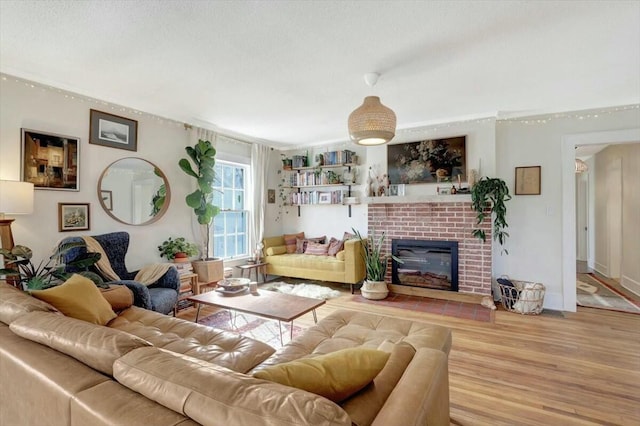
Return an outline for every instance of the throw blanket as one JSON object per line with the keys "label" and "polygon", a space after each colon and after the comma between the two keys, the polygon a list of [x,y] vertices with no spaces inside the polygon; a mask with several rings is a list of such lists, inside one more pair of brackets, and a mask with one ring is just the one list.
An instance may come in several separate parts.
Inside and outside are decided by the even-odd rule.
{"label": "throw blanket", "polygon": [[[87,246],[87,250],[90,252],[100,253],[102,258],[94,265],[106,279],[112,281],[117,281],[122,280],[113,269],[107,255],[102,247],[93,237],[87,236],[82,236],[83,239]],[[168,270],[174,266],[170,264],[162,263],[164,264],[151,264],[144,267],[136,274],[134,280],[148,286],[158,281]]]}

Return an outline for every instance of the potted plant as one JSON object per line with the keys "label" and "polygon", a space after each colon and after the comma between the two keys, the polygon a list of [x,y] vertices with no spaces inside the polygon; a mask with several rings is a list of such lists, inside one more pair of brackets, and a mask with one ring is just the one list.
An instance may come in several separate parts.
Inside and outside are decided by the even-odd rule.
{"label": "potted plant", "polygon": [[[6,275],[8,281],[18,282],[23,290],[39,290],[56,286],[67,280],[72,274],[65,272],[67,265],[76,269],[84,270],[98,262],[101,256],[99,253],[92,253],[88,252],[65,264],[61,262],[62,256],[72,249],[86,246],[85,242],[72,242],[59,245],[45,263],[44,259],[36,265],[32,264],[33,252],[28,246],[16,245],[10,250],[0,248],[0,255],[4,256],[5,268],[0,270],[0,275]],[[96,283],[96,285],[101,286],[102,281],[97,274],[86,271],[76,273],[86,276]]]}
{"label": "potted plant", "polygon": [[[478,226],[482,223],[488,214],[494,214],[493,225],[493,239],[498,241],[502,247],[509,235],[504,229],[508,227],[506,220],[506,207],[505,202],[511,199],[507,185],[502,179],[483,177],[471,188],[472,204],[472,209],[477,212],[476,218]],[[473,235],[484,242],[487,238],[484,229],[477,228],[472,231]],[[508,255],[507,249],[502,250]],[[486,212],[489,208],[489,213]]]}
{"label": "potted plant", "polygon": [[210,254],[210,230],[214,217],[218,214],[220,209],[213,204],[213,186],[215,179],[215,159],[216,151],[209,141],[200,140],[193,147],[189,146],[184,149],[193,163],[193,168],[190,161],[185,158],[179,159],[179,166],[186,174],[197,179],[197,189],[186,196],[186,204],[193,209],[198,221],[201,226],[202,240],[201,260],[192,262],[195,271],[198,275],[201,282],[214,282],[223,278],[223,267],[222,260],[213,258]]}
{"label": "potted plant", "polygon": [[[185,238],[181,237],[176,238],[175,240],[170,237],[157,247],[160,252],[161,257],[165,257],[169,260],[174,261],[180,261],[177,259],[187,259],[196,255],[199,254],[198,248],[194,243],[188,242]],[[183,262],[187,260],[179,260]]]}
{"label": "potted plant", "polygon": [[404,261],[391,254],[383,255],[381,253],[385,238],[385,232],[382,233],[379,239],[375,240],[373,234],[375,233],[373,230],[367,238],[363,238],[359,232],[352,228],[353,232],[360,241],[363,249],[362,254],[366,270],[366,276],[361,289],[362,296],[368,299],[378,300],[386,298],[388,294],[388,289],[385,280],[388,260],[391,258],[400,263]]}

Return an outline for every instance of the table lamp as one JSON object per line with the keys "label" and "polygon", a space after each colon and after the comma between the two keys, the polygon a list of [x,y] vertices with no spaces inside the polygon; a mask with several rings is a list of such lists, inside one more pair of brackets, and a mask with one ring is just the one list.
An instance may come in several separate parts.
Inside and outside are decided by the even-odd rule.
{"label": "table lamp", "polygon": [[6,180],[0,180],[0,246],[5,249],[10,250],[14,247],[14,243],[11,228],[11,224],[14,220],[5,217],[5,214],[29,214],[33,212],[34,196],[34,186],[32,183]]}

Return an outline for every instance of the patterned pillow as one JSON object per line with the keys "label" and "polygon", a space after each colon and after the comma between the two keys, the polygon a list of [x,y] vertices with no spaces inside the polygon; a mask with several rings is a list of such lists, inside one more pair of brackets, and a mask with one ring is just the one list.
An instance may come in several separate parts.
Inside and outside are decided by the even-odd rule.
{"label": "patterned pillow", "polygon": [[346,232],[344,232],[343,238],[343,242],[344,241],[356,238],[356,235],[352,233]]}
{"label": "patterned pillow", "polygon": [[336,256],[336,255],[339,251],[343,250],[344,245],[344,241],[343,240],[339,240],[333,237],[332,237],[329,243],[328,253],[326,253],[330,256]]}
{"label": "patterned pillow", "polygon": [[284,238],[286,247],[287,249],[287,253],[295,253],[296,251],[296,239],[304,239],[305,237],[304,232],[299,232],[301,233],[293,234],[284,234]]}
{"label": "patterned pillow", "polygon": [[297,254],[301,254],[305,253],[305,252],[308,242],[315,242],[323,244],[326,242],[326,236],[322,236],[322,237],[303,239],[296,239],[296,252]]}
{"label": "patterned pillow", "polygon": [[305,250],[304,254],[312,255],[325,256],[327,255],[329,244],[323,244],[315,242],[309,241]]}

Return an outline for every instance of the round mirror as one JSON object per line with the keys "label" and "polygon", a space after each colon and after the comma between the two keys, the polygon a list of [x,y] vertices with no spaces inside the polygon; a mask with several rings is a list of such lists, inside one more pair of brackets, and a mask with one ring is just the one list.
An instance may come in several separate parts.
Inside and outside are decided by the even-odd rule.
{"label": "round mirror", "polygon": [[152,223],[161,218],[168,208],[170,200],[170,190],[168,181],[162,171],[152,163],[139,158],[123,158],[112,163],[103,172],[98,183],[98,197],[103,208],[109,216],[122,223],[132,225],[144,225]]}

